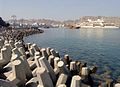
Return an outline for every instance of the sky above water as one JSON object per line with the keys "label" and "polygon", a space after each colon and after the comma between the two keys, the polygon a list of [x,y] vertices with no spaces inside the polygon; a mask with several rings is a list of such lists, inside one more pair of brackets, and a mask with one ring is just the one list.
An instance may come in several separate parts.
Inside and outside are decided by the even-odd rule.
{"label": "sky above water", "polygon": [[18,19],[23,18],[29,19],[36,18],[34,19],[41,18],[39,19],[44,18],[58,20],[78,19],[79,17],[84,16],[120,16],[120,0],[0,0],[0,16],[4,18],[2,19],[6,19],[4,20],[10,19],[11,15],[16,15]]}

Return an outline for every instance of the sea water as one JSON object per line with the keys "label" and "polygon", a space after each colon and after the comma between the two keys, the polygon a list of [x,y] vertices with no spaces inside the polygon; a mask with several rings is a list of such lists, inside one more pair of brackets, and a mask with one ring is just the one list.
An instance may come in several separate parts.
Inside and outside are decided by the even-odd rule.
{"label": "sea water", "polygon": [[25,42],[36,43],[38,46],[43,47],[49,47],[53,48],[59,52],[62,58],[65,54],[69,54],[69,56],[73,59],[82,61],[88,63],[88,65],[95,65],[99,68],[98,69],[97,73],[102,75],[106,74],[112,77],[113,78],[118,78],[119,75],[120,77],[120,29],[75,29],[77,30],[73,29],[56,28],[52,28],[48,29],[44,29],[44,33],[40,34],[38,34],[27,37],[24,38]]}

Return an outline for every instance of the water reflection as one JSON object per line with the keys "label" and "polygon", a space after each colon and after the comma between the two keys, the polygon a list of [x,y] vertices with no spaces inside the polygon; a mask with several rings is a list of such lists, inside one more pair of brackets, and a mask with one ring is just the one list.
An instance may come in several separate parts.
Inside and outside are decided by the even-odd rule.
{"label": "water reflection", "polygon": [[102,29],[81,29],[80,32],[80,36],[83,37],[91,38],[94,37],[97,39],[98,37],[98,39],[102,39],[104,36],[104,30]]}

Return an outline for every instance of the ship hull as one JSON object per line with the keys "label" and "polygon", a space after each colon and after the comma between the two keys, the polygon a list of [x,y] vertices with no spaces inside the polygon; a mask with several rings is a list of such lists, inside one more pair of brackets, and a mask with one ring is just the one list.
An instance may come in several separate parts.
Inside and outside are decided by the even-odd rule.
{"label": "ship hull", "polygon": [[103,26],[105,27],[98,26],[92,27],[94,26],[82,26],[79,28],[86,29],[99,29],[97,28],[102,29],[119,29],[119,27],[113,26]]}

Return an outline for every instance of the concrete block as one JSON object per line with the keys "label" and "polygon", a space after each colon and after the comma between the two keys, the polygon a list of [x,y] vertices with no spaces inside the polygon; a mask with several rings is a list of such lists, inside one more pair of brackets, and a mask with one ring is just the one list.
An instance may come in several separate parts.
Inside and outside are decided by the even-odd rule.
{"label": "concrete block", "polygon": [[9,55],[8,58],[11,59],[12,53],[12,49],[10,45],[11,44],[6,44],[5,43],[4,48],[7,48],[7,53],[5,53]]}
{"label": "concrete block", "polygon": [[30,49],[32,44],[30,43],[26,43],[28,49]]}
{"label": "concrete block", "polygon": [[28,61],[28,63],[30,67],[31,70],[33,70],[37,67],[35,61]]}
{"label": "concrete block", "polygon": [[54,87],[51,79],[48,73],[45,68],[41,67],[42,68],[37,68],[37,71],[36,71],[39,83],[39,85],[43,86],[44,87]]}
{"label": "concrete block", "polygon": [[120,83],[116,83],[114,87],[120,87]]}
{"label": "concrete block", "polygon": [[56,52],[56,57],[59,57],[60,58],[59,52],[57,50]]}
{"label": "concrete block", "polygon": [[36,51],[38,52],[35,52],[35,56],[41,56],[40,52]]}
{"label": "concrete block", "polygon": [[17,59],[19,59],[19,58],[18,54],[13,54],[11,58],[11,61],[13,61]]}
{"label": "concrete block", "polygon": [[39,51],[41,51],[43,57],[47,58],[48,60],[48,55],[45,48],[43,48]]}
{"label": "concrete block", "polygon": [[22,55],[18,49],[19,48],[15,48],[13,49],[12,50],[12,55],[13,57],[16,53],[20,58],[21,55],[22,57]]}
{"label": "concrete block", "polygon": [[11,51],[12,49],[10,45],[11,44],[6,44],[5,43],[4,48],[7,48],[7,50]]}
{"label": "concrete block", "polygon": [[[21,86],[25,85],[26,81],[26,77],[25,72],[23,68],[23,64],[22,64],[21,60],[16,60],[12,61],[12,73],[7,79],[11,81],[11,82],[15,82],[16,84],[16,85],[20,86],[23,85]],[[13,78],[14,78],[14,79],[13,80]]]}
{"label": "concrete block", "polygon": [[54,58],[56,58],[52,55],[51,54],[48,58],[48,61],[53,68],[54,68]]}
{"label": "concrete block", "polygon": [[18,41],[19,42],[15,42],[15,44],[14,44],[16,48],[18,48],[23,47],[22,42]]}
{"label": "concrete block", "polygon": [[23,47],[19,47],[21,48],[18,48],[19,52],[23,55],[26,55],[25,50]]}
{"label": "concrete block", "polygon": [[14,41],[13,40],[9,40],[9,43],[12,49],[15,48],[14,43]]}
{"label": "concrete block", "polygon": [[56,57],[57,57],[56,51],[53,49],[50,50],[51,54],[52,55]]}
{"label": "concrete block", "polygon": [[56,82],[56,76],[54,71],[52,67],[49,63],[45,57],[41,57],[39,60],[39,62],[42,68],[43,66],[47,71],[49,74],[51,78],[54,83]]}
{"label": "concrete block", "polygon": [[60,73],[63,73],[68,75],[69,74],[70,74],[69,70],[68,70],[63,61],[59,61],[58,64],[57,63],[59,70],[60,68]]}
{"label": "concrete block", "polygon": [[61,84],[56,87],[68,87],[64,84]]}
{"label": "concrete block", "polygon": [[81,62],[79,61],[78,60],[76,64],[77,70],[78,75],[80,72],[80,68]]}
{"label": "concrete block", "polygon": [[0,87],[18,87],[12,83],[11,83],[8,81],[0,79]]}
{"label": "concrete block", "polygon": [[36,71],[38,67],[36,68],[32,71],[33,78],[34,77],[36,77],[37,76]]}
{"label": "concrete block", "polygon": [[8,40],[4,40],[4,44],[8,44],[9,43]]}
{"label": "concrete block", "polygon": [[34,50],[35,52],[38,51],[39,52],[40,51],[37,45],[36,44],[32,44],[31,46]]}
{"label": "concrete block", "polygon": [[51,55],[51,51],[50,53],[51,48],[49,46],[48,48],[47,46],[46,51],[49,57]]}
{"label": "concrete block", "polygon": [[26,78],[30,79],[31,78],[33,77],[32,72],[29,65],[25,55],[24,55],[20,57],[22,59],[21,63],[22,61],[24,65],[23,65],[26,76]]}
{"label": "concrete block", "polygon": [[78,75],[76,75],[72,77],[71,86],[69,87],[81,87],[81,77]]}
{"label": "concrete block", "polygon": [[67,80],[68,76],[67,75],[62,73],[62,75],[61,73],[57,81],[56,86],[57,87],[61,84],[65,84]]}
{"label": "concrete block", "polygon": [[40,56],[35,56],[35,62],[37,67],[41,67],[40,63],[39,62]]}
{"label": "concrete block", "polygon": [[29,53],[32,58],[33,56],[34,58],[35,52],[34,48],[31,47],[27,50],[29,50]]}
{"label": "concrete block", "polygon": [[31,78],[26,84],[26,87],[37,87],[38,83],[38,78],[36,77]]}
{"label": "concrete block", "polygon": [[60,58],[59,57],[55,57],[54,60],[54,68],[58,68],[58,66],[57,65],[60,60]]}
{"label": "concrete block", "polygon": [[2,47],[1,52],[0,64],[0,68],[1,67],[6,64],[10,61],[10,55],[7,50],[7,48],[3,48]]}
{"label": "concrete block", "polygon": [[64,56],[64,61],[65,65],[70,65],[70,59],[68,54],[67,54],[65,55]]}
{"label": "concrete block", "polygon": [[4,40],[2,39],[0,39],[0,43],[1,49],[4,45]]}
{"label": "concrete block", "polygon": [[84,76],[88,76],[89,72],[89,71],[88,67],[82,67],[81,75]]}
{"label": "concrete block", "polygon": [[7,80],[11,81],[9,82],[11,83],[18,86],[25,85],[23,84],[22,84],[20,80],[12,75],[14,74],[12,73],[8,76]]}
{"label": "concrete block", "polygon": [[70,62],[70,71],[72,71],[77,70],[76,62],[75,61],[71,61],[73,62]]}
{"label": "concrete block", "polygon": [[54,68],[55,75],[58,75],[60,71],[60,69],[58,68]]}

